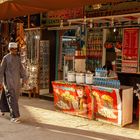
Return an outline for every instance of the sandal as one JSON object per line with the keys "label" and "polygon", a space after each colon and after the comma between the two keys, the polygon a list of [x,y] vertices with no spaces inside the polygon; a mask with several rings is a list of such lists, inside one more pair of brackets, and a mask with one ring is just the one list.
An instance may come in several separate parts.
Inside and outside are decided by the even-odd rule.
{"label": "sandal", "polygon": [[11,118],[11,120],[10,121],[15,123],[19,123],[22,122],[18,119],[20,118]]}
{"label": "sandal", "polygon": [[1,115],[4,116],[6,114],[3,112],[1,112]]}

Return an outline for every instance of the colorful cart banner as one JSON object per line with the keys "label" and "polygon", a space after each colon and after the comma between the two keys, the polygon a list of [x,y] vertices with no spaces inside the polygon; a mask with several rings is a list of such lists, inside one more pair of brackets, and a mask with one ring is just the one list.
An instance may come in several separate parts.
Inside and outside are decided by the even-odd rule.
{"label": "colorful cart banner", "polygon": [[72,84],[64,82],[52,82],[54,95],[54,104],[56,108],[66,113],[71,113],[69,114],[85,117],[91,119],[92,119],[91,99],[90,94],[90,90],[89,86],[85,86],[81,85]]}
{"label": "colorful cart banner", "polygon": [[122,107],[120,93],[119,89],[110,88],[104,87],[93,86],[85,85],[78,85],[74,83],[70,83],[57,81],[53,81],[55,82],[52,82],[54,94],[54,104],[57,109],[70,114],[85,117],[90,119],[94,118],[98,120],[101,120],[119,125],[121,125],[122,119]]}
{"label": "colorful cart banner", "polygon": [[93,97],[94,103],[94,113],[95,117],[97,120],[101,120],[114,123],[115,124],[116,124],[120,125],[121,123],[121,117],[122,119],[121,110],[121,100],[119,92],[119,89],[116,89],[104,87],[92,86],[92,90],[91,93]]}

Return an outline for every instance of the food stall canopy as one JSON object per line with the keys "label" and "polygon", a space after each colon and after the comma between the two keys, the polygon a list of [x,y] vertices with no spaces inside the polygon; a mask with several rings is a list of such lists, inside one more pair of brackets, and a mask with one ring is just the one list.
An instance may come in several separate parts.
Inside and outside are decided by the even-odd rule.
{"label": "food stall canopy", "polygon": [[48,0],[38,0],[40,1],[36,0],[12,0],[16,2],[16,3],[23,4],[36,7],[45,8],[49,9],[50,10],[56,10],[66,8],[72,8],[82,6],[89,4],[98,4],[110,2],[115,2],[126,1],[124,0],[50,0],[52,1]]}
{"label": "food stall canopy", "polygon": [[40,13],[41,12],[45,12],[49,10],[55,10],[67,8],[70,8],[82,6],[90,4],[98,4],[110,2],[114,3],[115,2],[126,1],[124,0],[50,0],[52,1],[48,0],[0,0],[0,20],[13,18],[14,17],[22,16],[30,14]]}
{"label": "food stall canopy", "polygon": [[33,14],[43,12],[47,12],[47,9],[40,8],[29,6],[23,5],[16,3],[9,2],[5,2],[1,4],[0,5],[0,12],[1,10],[0,15],[0,20],[7,20],[15,17],[28,15],[29,14]]}

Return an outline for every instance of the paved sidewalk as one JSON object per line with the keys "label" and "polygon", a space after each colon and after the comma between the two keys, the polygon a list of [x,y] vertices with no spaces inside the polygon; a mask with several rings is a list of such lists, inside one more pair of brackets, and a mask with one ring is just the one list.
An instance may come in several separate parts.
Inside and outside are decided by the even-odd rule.
{"label": "paved sidewalk", "polygon": [[26,97],[21,97],[20,100],[20,107],[22,124],[14,124],[9,121],[9,114],[5,114],[7,115],[3,117],[0,117],[0,125],[1,123],[0,132],[0,140],[13,140],[17,139],[22,140],[28,139],[26,140],[32,140],[36,139],[37,140],[68,140],[72,139],[73,140],[140,140],[140,132],[138,129],[138,124],[136,123],[127,126],[122,128],[120,127],[92,120],[85,119],[83,118],[70,115],[55,111],[52,101],[43,100],[35,98],[30,99]]}

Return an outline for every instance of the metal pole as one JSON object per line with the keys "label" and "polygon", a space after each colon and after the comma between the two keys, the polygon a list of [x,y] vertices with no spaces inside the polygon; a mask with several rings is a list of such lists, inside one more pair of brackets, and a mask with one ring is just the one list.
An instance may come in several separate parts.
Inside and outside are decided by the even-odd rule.
{"label": "metal pole", "polygon": [[139,131],[140,129],[140,96],[139,98]]}

